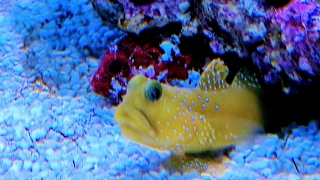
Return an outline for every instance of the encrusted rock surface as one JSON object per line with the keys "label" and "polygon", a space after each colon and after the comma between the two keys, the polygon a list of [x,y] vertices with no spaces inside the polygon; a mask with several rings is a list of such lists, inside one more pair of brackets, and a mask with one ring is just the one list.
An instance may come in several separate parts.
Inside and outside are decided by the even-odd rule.
{"label": "encrusted rock surface", "polygon": [[[171,22],[180,22],[182,25],[180,36],[193,36],[201,34],[206,36],[209,40],[211,49],[214,54],[218,56],[228,53],[236,53],[239,58],[234,60],[236,61],[245,58],[251,58],[254,64],[259,67],[262,77],[267,84],[271,84],[282,83],[284,93],[296,93],[301,88],[313,83],[315,79],[319,79],[319,54],[317,50],[319,48],[320,26],[319,9],[320,3],[316,0],[302,0],[282,1],[278,3],[271,1],[260,0],[256,1],[246,0],[245,1],[207,0],[198,1],[192,0],[179,0],[171,1],[167,0],[147,1],[119,0],[117,1],[97,0],[92,0],[92,2],[104,18],[114,22],[117,17],[118,27],[127,32],[138,34],[156,27],[162,27]],[[121,9],[115,16],[105,15],[111,7]]]}
{"label": "encrusted rock surface", "polygon": [[255,1],[238,1],[234,0],[230,1],[221,1],[203,0],[199,8],[196,12],[200,22],[204,34],[211,40],[210,43],[212,50],[215,54],[224,54],[229,52],[233,52],[237,53],[239,57],[246,57],[250,56],[251,48],[257,44],[262,42],[267,32],[264,22],[267,13],[270,8],[266,4],[263,0]]}
{"label": "encrusted rock surface", "polygon": [[124,11],[123,6],[118,0],[90,0],[93,6],[100,16],[104,19],[110,22],[114,23],[118,22],[118,19],[122,16]]}
{"label": "encrusted rock surface", "polygon": [[[179,37],[181,29],[181,24],[171,24],[161,29],[154,29],[145,33],[141,33],[139,36],[131,34],[126,37],[110,48],[103,57],[101,64],[92,79],[91,84],[92,87],[95,92],[108,98],[113,104],[117,104],[121,100],[121,96],[125,94],[128,81],[136,74],[141,74],[150,78],[157,79],[162,82],[170,83],[174,83],[174,80],[188,80],[188,75],[193,73],[188,71],[190,70],[201,71],[205,63],[206,54],[210,51],[209,44],[201,44],[201,42],[196,42],[198,38],[195,37],[191,38]],[[194,45],[193,50],[180,44],[188,44],[191,43]],[[188,41],[190,43],[182,43]],[[192,86],[192,82],[188,83]]]}
{"label": "encrusted rock surface", "polygon": [[283,91],[287,93],[296,93],[299,88],[311,84],[315,79],[319,80],[320,74],[320,5],[319,1],[311,0],[297,0],[289,3],[287,6],[279,8],[273,11],[267,17],[268,21],[267,26],[268,32],[262,45],[258,46],[252,57],[254,62],[260,69],[264,80],[268,83],[282,83]]}

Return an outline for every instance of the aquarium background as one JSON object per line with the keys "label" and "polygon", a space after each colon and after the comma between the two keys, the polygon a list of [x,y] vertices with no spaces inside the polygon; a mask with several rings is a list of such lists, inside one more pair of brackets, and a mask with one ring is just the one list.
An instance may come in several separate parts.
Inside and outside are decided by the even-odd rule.
{"label": "aquarium background", "polygon": [[229,167],[223,174],[216,174],[210,170],[200,173],[194,170],[190,170],[183,172],[171,169],[164,161],[170,158],[170,154],[156,151],[131,142],[122,136],[119,127],[112,118],[116,107],[111,105],[101,96],[94,93],[90,86],[90,82],[93,75],[98,68],[105,50],[126,35],[114,25],[103,21],[93,8],[89,0],[72,0],[68,1],[50,0],[19,0],[15,1],[3,0],[0,3],[0,105],[0,179],[282,179],[320,179],[320,135],[316,119],[312,121],[306,126],[292,126],[291,133],[285,134],[281,140],[276,134],[269,134],[257,137],[253,140],[237,146],[236,150],[230,154],[230,161],[224,163]]}

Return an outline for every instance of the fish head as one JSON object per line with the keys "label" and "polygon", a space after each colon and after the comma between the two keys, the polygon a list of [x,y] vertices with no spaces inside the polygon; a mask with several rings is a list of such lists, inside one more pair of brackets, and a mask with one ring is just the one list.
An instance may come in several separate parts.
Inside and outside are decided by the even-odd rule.
{"label": "fish head", "polygon": [[168,119],[168,114],[166,106],[170,105],[169,104],[169,99],[167,96],[169,92],[168,88],[173,88],[166,85],[158,82],[157,80],[152,80],[140,75],[137,75],[131,79],[128,84],[127,91],[122,103],[117,107],[115,114],[115,121],[119,123],[121,130],[122,134],[127,138],[135,142],[157,150],[166,150],[163,148],[173,146],[178,139],[179,138],[172,138],[171,137],[169,141],[168,138],[164,137],[165,131],[168,131],[168,127],[165,127],[166,125],[165,119]]}

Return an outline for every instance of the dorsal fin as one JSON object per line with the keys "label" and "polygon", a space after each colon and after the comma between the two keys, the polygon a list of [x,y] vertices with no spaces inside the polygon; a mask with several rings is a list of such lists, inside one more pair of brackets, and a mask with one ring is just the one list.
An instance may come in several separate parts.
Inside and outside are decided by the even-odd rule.
{"label": "dorsal fin", "polygon": [[239,71],[234,78],[231,85],[233,87],[244,88],[248,88],[256,91],[261,89],[261,86],[260,86],[257,78],[255,73],[250,72],[248,69],[249,68],[243,68],[239,70]]}
{"label": "dorsal fin", "polygon": [[229,70],[228,68],[220,58],[216,58],[218,59],[213,59],[208,65],[204,72],[201,75],[197,88],[207,90],[214,90],[221,89],[229,87],[229,85],[226,81],[226,77],[228,76]]}

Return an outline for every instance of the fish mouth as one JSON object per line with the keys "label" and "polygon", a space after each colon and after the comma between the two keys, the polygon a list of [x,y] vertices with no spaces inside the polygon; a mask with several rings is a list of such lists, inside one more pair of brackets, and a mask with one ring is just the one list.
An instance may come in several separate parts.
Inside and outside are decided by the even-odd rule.
{"label": "fish mouth", "polygon": [[146,115],[140,110],[139,109],[122,106],[120,105],[117,110],[115,114],[115,120],[119,123],[121,130],[122,134],[127,138],[135,142],[145,145],[145,146],[154,147],[154,145],[153,145],[156,140],[157,134],[154,128],[149,122]]}
{"label": "fish mouth", "polygon": [[165,147],[169,147],[167,148],[175,147],[179,140],[171,140],[169,141],[161,139],[159,133],[156,128],[152,126],[152,125],[148,120],[148,116],[141,110],[137,108],[128,107],[120,105],[117,110],[115,114],[115,119],[118,123],[120,125],[121,133],[128,139],[132,141],[150,148],[162,151],[164,146]]}

